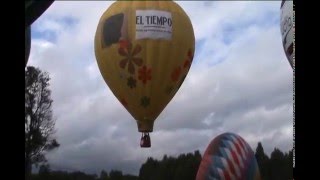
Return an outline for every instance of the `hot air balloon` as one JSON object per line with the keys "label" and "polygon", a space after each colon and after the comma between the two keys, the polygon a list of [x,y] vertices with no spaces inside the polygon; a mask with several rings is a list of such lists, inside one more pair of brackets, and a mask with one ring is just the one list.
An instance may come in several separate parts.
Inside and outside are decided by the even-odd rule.
{"label": "hot air balloon", "polygon": [[31,32],[30,27],[27,27],[25,30],[25,67],[28,61],[29,56],[31,47]]}
{"label": "hot air balloon", "polygon": [[294,68],[295,64],[294,58],[295,54],[294,41],[295,25],[293,10],[293,1],[291,0],[282,0],[281,7],[280,6],[281,12],[281,24],[280,24],[282,39],[283,47],[287,58],[292,68]]}
{"label": "hot air balloon", "polygon": [[219,180],[223,179],[228,180],[234,179],[241,180],[261,180],[259,169],[255,156],[253,151],[247,142],[241,137],[233,133],[223,133],[218,136],[211,141],[206,150],[204,154],[197,173],[196,180],[212,180],[216,179]]}
{"label": "hot air balloon", "polygon": [[137,123],[138,131],[142,133],[141,142],[140,147],[151,147],[149,133],[153,131],[154,122],[159,115],[175,95],[187,75],[191,65],[195,48],[195,40],[193,28],[190,19],[181,7],[173,1],[116,1],[102,14],[96,30],[94,47],[97,63],[101,73],[106,83],[115,96],[133,117]]}

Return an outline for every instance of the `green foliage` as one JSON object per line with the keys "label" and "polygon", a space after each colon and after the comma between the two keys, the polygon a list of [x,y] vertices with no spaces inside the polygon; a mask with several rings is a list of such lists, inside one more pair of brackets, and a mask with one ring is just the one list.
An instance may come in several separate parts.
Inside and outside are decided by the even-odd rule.
{"label": "green foliage", "polygon": [[261,143],[260,141],[257,146],[255,156],[260,170],[260,174],[262,178],[263,180],[264,178],[264,180],[269,178],[269,174],[270,174],[268,166],[269,158],[265,153]]}
{"label": "green foliage", "polygon": [[274,150],[271,154],[270,158],[265,154],[261,143],[259,141],[256,151],[255,155],[259,166],[261,176],[263,180],[282,180],[293,179],[293,157],[292,150],[285,154],[278,149],[279,148],[274,148]]}
{"label": "green foliage", "polygon": [[140,180],[151,180],[149,179],[158,180],[162,180],[166,179],[171,180],[178,180],[182,179],[187,180],[194,180],[196,176],[201,160],[201,156],[199,151],[195,151],[194,153],[182,154],[177,157],[179,158],[169,157],[166,155],[164,155],[162,160],[160,161],[152,159],[151,157],[146,160],[148,161],[141,166],[139,176]]}
{"label": "green foliage", "polygon": [[[111,170],[109,174],[104,170],[102,170],[99,178],[95,175],[89,175],[82,172],[73,172],[71,173],[59,171],[51,171],[49,165],[44,165],[40,167],[39,174],[32,176],[32,180],[182,180],[194,180],[196,176],[202,158],[199,151],[195,151],[194,153],[181,154],[177,157],[166,156],[165,154],[161,160],[157,160],[149,157],[145,163],[141,165],[139,176],[129,175],[123,175],[122,171],[116,170]],[[255,154],[260,170],[261,175],[263,180],[285,180],[292,179],[293,175],[292,163],[293,154],[292,150],[287,153],[282,153],[279,149],[275,148],[271,154],[270,158],[266,155],[261,143],[259,141]]]}
{"label": "green foliage", "polygon": [[110,173],[110,180],[123,180],[123,178],[122,178],[123,176],[122,172],[117,170],[111,170]]}
{"label": "green foliage", "polygon": [[100,174],[100,176],[99,180],[109,180],[109,177],[107,172],[103,170],[102,170]]}
{"label": "green foliage", "polygon": [[51,92],[49,88],[49,82],[50,78],[48,73],[44,72],[37,68],[31,66],[27,66],[25,73],[25,178],[29,180],[32,168],[32,164],[37,166],[40,163],[46,162],[46,159],[44,153],[53,149],[59,147],[59,144],[52,136],[54,132],[54,128],[55,122],[52,117],[52,106]]}

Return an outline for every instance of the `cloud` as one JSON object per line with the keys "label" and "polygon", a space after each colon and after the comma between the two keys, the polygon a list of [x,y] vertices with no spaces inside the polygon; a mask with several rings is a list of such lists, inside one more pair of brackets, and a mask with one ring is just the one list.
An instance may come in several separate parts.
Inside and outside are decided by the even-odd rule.
{"label": "cloud", "polygon": [[47,155],[52,169],[79,170],[91,173],[98,173],[103,169],[107,170],[118,169],[126,173],[138,174],[141,165],[150,156],[160,159],[166,154],[174,156],[198,150],[202,153],[213,138],[224,132],[234,132],[243,137],[251,146],[255,150],[257,142],[261,142],[268,156],[275,146],[286,152],[292,147],[292,124],[293,114],[292,105],[293,87],[292,83],[293,75],[282,48],[279,22],[280,2],[222,1],[204,2],[176,1],[190,17],[194,28],[196,39],[196,48],[195,58],[189,73],[180,89],[155,122],[154,132],[151,134],[152,148],[142,150],[139,146],[140,135],[137,131],[136,122],[114,96],[101,77],[95,58],[93,44],[94,35],[100,16],[113,2],[56,1],[32,26],[33,34],[31,52],[28,65],[36,66],[50,73],[51,80],[50,85],[54,102],[53,111],[56,118],[56,136],[61,146]]}

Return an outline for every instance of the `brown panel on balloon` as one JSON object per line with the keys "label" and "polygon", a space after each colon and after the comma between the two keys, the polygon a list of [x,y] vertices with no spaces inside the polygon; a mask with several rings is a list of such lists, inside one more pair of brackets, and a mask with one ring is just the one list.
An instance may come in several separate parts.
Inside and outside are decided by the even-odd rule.
{"label": "brown panel on balloon", "polygon": [[104,48],[109,46],[115,43],[118,43],[122,35],[121,30],[123,25],[124,19],[124,15],[122,12],[121,14],[117,14],[106,19],[103,25],[103,32],[102,47]]}

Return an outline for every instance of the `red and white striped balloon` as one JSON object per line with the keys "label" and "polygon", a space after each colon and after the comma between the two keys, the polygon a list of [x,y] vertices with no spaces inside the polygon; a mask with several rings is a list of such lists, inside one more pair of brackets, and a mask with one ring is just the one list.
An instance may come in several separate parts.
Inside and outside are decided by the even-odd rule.
{"label": "red and white striped balloon", "polygon": [[258,165],[253,151],[248,143],[241,137],[233,133],[223,133],[212,140],[208,146],[204,154],[197,173],[196,180],[215,180],[213,179],[222,180],[245,180],[249,179],[255,180],[259,180],[261,179]]}

